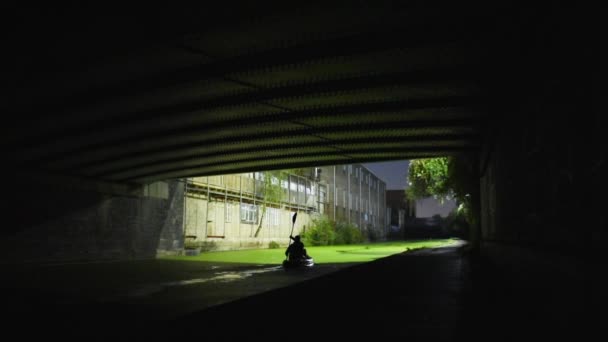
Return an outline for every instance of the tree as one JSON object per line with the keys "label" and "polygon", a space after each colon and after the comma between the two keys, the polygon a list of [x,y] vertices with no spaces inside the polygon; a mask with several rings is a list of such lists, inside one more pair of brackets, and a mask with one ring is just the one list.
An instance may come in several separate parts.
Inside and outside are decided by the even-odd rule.
{"label": "tree", "polygon": [[470,225],[474,225],[478,224],[479,197],[480,193],[476,159],[469,155],[462,155],[455,157],[450,157],[448,163],[448,184],[458,204],[458,209],[466,218]]}
{"label": "tree", "polygon": [[408,182],[409,188],[405,190],[408,198],[413,200],[432,196],[442,201],[448,198],[454,198],[458,205],[458,214],[464,216],[471,228],[469,238],[477,245],[479,236],[480,196],[477,158],[473,155],[467,154],[462,154],[448,157],[411,160],[408,175]]}
{"label": "tree", "polygon": [[287,179],[289,173],[285,170],[275,170],[273,171],[267,171],[262,173],[263,177],[263,187],[261,190],[261,196],[263,199],[261,207],[261,213],[258,227],[255,232],[254,237],[258,237],[263,225],[263,223],[267,209],[268,203],[281,203],[283,192],[281,185],[282,182]]}
{"label": "tree", "polygon": [[475,165],[475,160],[467,155],[461,155],[447,157],[411,160],[408,175],[408,183],[409,187],[406,192],[407,197],[413,200],[428,197],[434,197],[441,201],[452,198],[458,203],[467,205],[470,201],[471,196],[477,194],[479,185]]}
{"label": "tree", "polygon": [[407,197],[411,200],[434,196],[441,201],[449,197],[452,193],[449,182],[448,173],[448,157],[442,158],[418,159],[411,161],[409,166],[408,181],[409,188],[406,192]]}

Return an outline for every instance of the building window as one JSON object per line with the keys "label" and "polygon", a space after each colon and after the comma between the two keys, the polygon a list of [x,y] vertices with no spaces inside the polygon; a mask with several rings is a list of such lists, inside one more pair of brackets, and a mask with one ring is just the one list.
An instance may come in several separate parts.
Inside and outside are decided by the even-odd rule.
{"label": "building window", "polygon": [[258,208],[256,205],[248,204],[241,204],[241,221],[245,223],[256,223],[257,221],[258,212]]}
{"label": "building window", "polygon": [[326,188],[323,186],[319,186],[319,202],[324,203],[326,200]]}
{"label": "building window", "polygon": [[290,178],[290,190],[293,192],[297,192],[298,190],[298,184],[293,182],[293,180],[292,182]]}
{"label": "building window", "polygon": [[268,208],[268,223],[272,226],[279,226],[279,222],[280,212],[278,209],[272,208]]}

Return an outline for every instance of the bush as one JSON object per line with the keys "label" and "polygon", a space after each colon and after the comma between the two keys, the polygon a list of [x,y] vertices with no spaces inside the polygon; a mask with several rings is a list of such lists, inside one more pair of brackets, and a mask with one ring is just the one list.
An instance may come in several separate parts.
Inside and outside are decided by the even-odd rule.
{"label": "bush", "polygon": [[302,240],[303,238],[305,244],[316,246],[329,245],[334,244],[335,238],[336,236],[335,231],[334,224],[326,215],[322,215],[312,220],[312,227],[305,232],[301,234]]}
{"label": "bush", "polygon": [[196,238],[192,236],[187,236],[185,239],[184,244],[184,248],[187,249],[195,249],[200,248],[200,243],[194,239]]}
{"label": "bush", "polygon": [[454,237],[467,238],[470,225],[467,220],[466,216],[463,210],[454,210],[447,216],[443,224],[443,228],[450,236]]}
{"label": "bush", "polygon": [[280,248],[280,247],[279,243],[275,242],[276,241],[271,241],[269,244],[269,249],[276,249]]}
{"label": "bush", "polygon": [[378,232],[370,225],[367,226],[366,231],[368,241],[373,242],[377,241],[379,237],[378,234]]}
{"label": "bush", "polygon": [[340,222],[336,224],[336,233],[335,244],[354,244],[358,243],[363,242],[363,237],[359,229],[352,224],[344,222]]}

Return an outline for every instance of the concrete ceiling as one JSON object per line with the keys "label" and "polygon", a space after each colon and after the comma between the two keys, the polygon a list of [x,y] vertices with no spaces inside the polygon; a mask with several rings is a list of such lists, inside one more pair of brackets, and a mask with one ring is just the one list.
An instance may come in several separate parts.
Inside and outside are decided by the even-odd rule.
{"label": "concrete ceiling", "polygon": [[381,1],[307,4],[294,7],[228,1],[214,6],[183,7],[171,6],[141,9],[77,7],[13,8],[8,50],[12,61],[5,66],[6,98],[4,105],[3,143],[6,164],[15,169],[117,183],[144,183],[163,179],[270,169],[421,158],[478,150],[499,88],[497,78],[509,76],[510,67],[496,68],[513,52],[511,21],[507,7],[438,8]]}

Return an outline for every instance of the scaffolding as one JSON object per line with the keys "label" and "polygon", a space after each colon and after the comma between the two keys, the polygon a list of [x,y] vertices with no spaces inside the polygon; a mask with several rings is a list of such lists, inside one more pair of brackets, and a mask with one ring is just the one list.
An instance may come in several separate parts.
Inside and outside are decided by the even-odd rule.
{"label": "scaffolding", "polygon": [[[282,194],[280,202],[269,202],[263,197],[264,178],[261,172],[212,176],[191,178],[187,180],[185,194],[186,198],[203,200],[196,202],[192,201],[184,206],[185,216],[184,225],[186,230],[190,227],[195,227],[193,231],[186,231],[185,235],[193,237],[199,240],[216,238],[221,239],[226,238],[228,228],[232,229],[234,237],[245,236],[252,236],[252,232],[243,233],[241,229],[245,226],[250,229],[260,221],[259,206],[263,204],[269,209],[267,215],[272,216],[265,220],[272,222],[270,227],[287,225],[290,218],[280,212],[302,212],[310,214],[324,212],[326,205],[325,186],[306,177],[291,174],[284,180],[279,180],[278,184],[282,189]],[[239,211],[238,219],[231,209],[236,205]],[[271,229],[268,229],[266,237],[270,237]],[[217,219],[221,214],[225,219]],[[203,232],[198,229],[204,227]]]}

